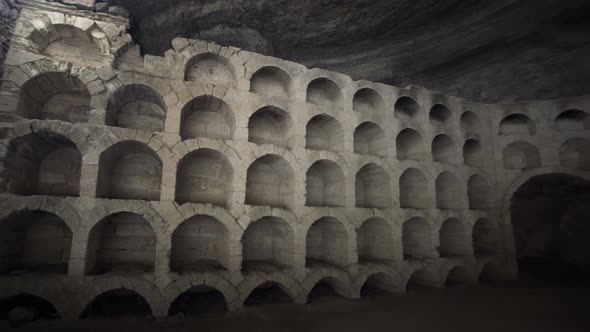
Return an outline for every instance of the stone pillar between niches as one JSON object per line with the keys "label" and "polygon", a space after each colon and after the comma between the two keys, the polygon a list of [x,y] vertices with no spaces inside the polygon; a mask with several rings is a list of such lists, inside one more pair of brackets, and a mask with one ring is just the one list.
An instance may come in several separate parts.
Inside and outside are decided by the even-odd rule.
{"label": "stone pillar between niches", "polygon": [[72,235],[72,239],[70,256],[68,268],[68,276],[81,277],[86,275],[88,266],[87,263],[87,256],[89,233],[88,229],[82,228],[83,229],[74,230]]}

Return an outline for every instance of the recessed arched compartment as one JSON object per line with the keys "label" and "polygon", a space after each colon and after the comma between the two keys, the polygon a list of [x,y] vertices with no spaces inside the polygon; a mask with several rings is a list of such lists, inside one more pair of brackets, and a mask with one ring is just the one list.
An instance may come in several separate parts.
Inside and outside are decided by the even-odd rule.
{"label": "recessed arched compartment", "polygon": [[389,273],[383,272],[377,272],[367,277],[361,288],[360,293],[361,298],[369,298],[375,295],[379,295],[383,293],[400,293],[400,282],[398,278],[393,275]]}
{"label": "recessed arched compartment", "polygon": [[449,209],[456,210],[464,208],[464,199],[465,193],[458,178],[449,171],[443,171],[437,178],[435,184],[437,209]]}
{"label": "recessed arched compartment", "polygon": [[426,268],[422,268],[413,272],[407,283],[406,290],[408,292],[415,290],[430,288],[435,288],[440,287],[440,281],[438,275],[433,271]]}
{"label": "recessed arched compartment", "polygon": [[242,237],[242,270],[259,270],[269,266],[279,269],[294,267],[295,261],[295,237],[294,232],[290,225],[282,218],[274,217],[264,217],[249,224]]}
{"label": "recessed arched compartment", "polygon": [[388,142],[387,142],[384,130],[379,126],[373,122],[367,122],[369,121],[361,123],[355,130],[354,135],[354,152],[360,154],[368,154],[383,157],[387,157]]}
{"label": "recessed arched compartment", "polygon": [[486,218],[479,218],[475,223],[472,231],[473,247],[474,254],[477,256],[484,256],[495,255],[498,249],[499,231],[496,224],[490,220]]}
{"label": "recessed arched compartment", "polygon": [[534,135],[536,132],[536,126],[534,122],[527,115],[515,113],[504,117],[500,123],[499,132],[500,135]]}
{"label": "recessed arched compartment", "polygon": [[484,210],[490,208],[491,198],[491,194],[492,194],[490,186],[485,178],[478,174],[474,174],[476,175],[471,176],[467,184],[468,188],[467,191],[469,203],[469,208],[472,209]]}
{"label": "recessed arched compartment", "polygon": [[250,116],[248,124],[248,141],[257,144],[271,144],[289,149],[293,148],[294,140],[294,132],[293,134],[294,125],[290,115],[279,107],[268,106],[260,109],[255,112]]}
{"label": "recessed arched compartment", "polygon": [[161,96],[153,89],[147,85],[139,84],[133,84],[121,87],[109,96],[105,123],[110,126],[142,130],[152,132],[160,132],[164,131],[164,124],[166,116],[166,106]]}
{"label": "recessed arched compartment", "polygon": [[322,150],[340,152],[344,150],[344,142],[343,144],[344,132],[342,126],[335,118],[325,114],[321,114],[313,117],[308,123],[306,127],[306,148],[312,150]]}
{"label": "recessed arched compartment", "polygon": [[357,250],[360,262],[383,261],[395,259],[394,236],[392,227],[383,219],[376,217],[367,219],[358,229],[357,234]]}
{"label": "recessed arched compartment", "polygon": [[405,259],[421,259],[431,257],[433,256],[433,249],[432,232],[430,226],[426,220],[420,217],[413,217],[403,223],[402,235],[403,255]]}
{"label": "recessed arched compartment", "polygon": [[473,284],[475,281],[473,274],[466,268],[462,266],[455,266],[448,272],[446,278],[445,283],[445,287],[450,287],[462,285],[466,285]]}
{"label": "recessed arched compartment", "polygon": [[573,110],[567,110],[561,113],[556,117],[555,122],[557,129],[564,132],[570,131],[574,131],[585,130],[590,129],[590,117],[587,113],[580,110]]}
{"label": "recessed arched compartment", "polygon": [[250,80],[250,92],[258,94],[289,99],[294,93],[294,88],[292,80],[289,74],[281,68],[273,66],[266,66],[259,69],[252,76]]}
{"label": "recessed arched compartment", "polygon": [[171,304],[168,311],[168,316],[174,316],[180,314],[184,316],[198,316],[203,314],[218,313],[222,313],[228,311],[225,295],[215,288],[203,285],[194,285],[179,295]]}
{"label": "recessed arched compartment", "polygon": [[70,196],[75,197],[79,196],[82,156],[76,145],[64,136],[47,131],[39,131],[15,139],[9,143],[5,163],[7,179],[6,190],[11,193],[22,195],[39,195]]}
{"label": "recessed arched compartment", "polygon": [[520,170],[535,168],[541,166],[541,158],[538,149],[530,143],[522,141],[517,141],[506,146],[503,151],[503,164],[505,169]]}
{"label": "recessed arched compartment", "polygon": [[271,281],[267,281],[260,284],[255,288],[251,292],[244,301],[243,305],[247,307],[252,306],[261,306],[275,304],[280,304],[293,303],[294,299],[290,295],[286,287],[278,282]]}
{"label": "recessed arched compartment", "polygon": [[450,125],[452,114],[450,110],[445,106],[441,104],[435,104],[431,109],[429,115],[430,123],[433,127],[438,128],[443,128]]}
{"label": "recessed arched compartment", "polygon": [[152,309],[144,297],[135,291],[125,288],[120,288],[107,291],[95,297],[84,309],[81,315],[81,319],[112,319],[115,317],[120,318],[144,318],[152,315]]}
{"label": "recessed arched compartment", "polygon": [[341,267],[347,265],[349,260],[348,253],[348,234],[346,229],[340,220],[332,217],[323,217],[314,222],[310,227],[307,233],[306,240],[306,266],[310,266],[318,263],[322,263]]}
{"label": "recessed arched compartment", "polygon": [[10,214],[4,219],[0,221],[0,234],[2,234],[2,241],[0,241],[0,274],[16,271],[26,271],[38,273],[61,274],[67,274],[72,240],[72,232],[64,220],[52,213],[39,210],[24,210]]}
{"label": "recessed arched compartment", "polygon": [[417,209],[428,208],[431,204],[430,191],[427,180],[423,172],[415,168],[409,168],[401,175],[399,180],[400,200],[400,208],[412,208]]}
{"label": "recessed arched compartment", "polygon": [[344,206],[346,202],[345,177],[343,172],[339,165],[332,161],[328,160],[319,160],[312,165],[308,170],[306,174],[306,206],[329,206],[333,207]]}
{"label": "recessed arched compartment", "polygon": [[426,150],[422,136],[415,129],[406,128],[399,133],[396,138],[397,160],[424,160],[426,155]]}
{"label": "recessed arched compartment", "polygon": [[577,169],[586,170],[590,170],[590,140],[585,138],[572,138],[563,143],[559,150],[559,154],[560,162],[561,166]]}
{"label": "recessed arched compartment", "polygon": [[385,109],[385,105],[382,96],[376,91],[370,88],[362,88],[357,91],[354,95],[353,100],[353,110],[361,113],[370,114],[380,115]]}
{"label": "recessed arched compartment", "polygon": [[460,220],[456,218],[449,218],[443,222],[439,233],[440,241],[439,253],[441,257],[445,257],[468,256],[472,254],[472,242],[471,235],[468,230],[468,227]]}
{"label": "recessed arched compartment", "polygon": [[250,165],[247,171],[246,194],[245,203],[252,205],[267,205],[277,207],[283,207],[287,208],[293,204],[293,200],[295,196],[294,187],[294,171],[290,164],[283,158],[277,155],[270,155],[270,154],[259,158]]}
{"label": "recessed arched compartment", "polygon": [[230,107],[225,101],[210,95],[203,95],[195,98],[188,103],[183,107],[181,112],[180,135],[183,140],[186,140],[201,137],[205,137],[215,139],[232,139],[235,126],[235,117]]}
{"label": "recessed arched compartment", "polygon": [[230,250],[230,236],[226,227],[220,221],[213,217],[206,215],[195,215],[182,222],[172,233],[172,245],[170,257],[170,267],[172,271],[180,273],[194,271],[211,271],[229,268],[231,259]]}
{"label": "recessed arched compartment", "polygon": [[475,139],[468,139],[463,146],[463,156],[464,164],[473,167],[483,167],[485,162],[484,158],[485,158],[484,154],[483,149],[479,141]]}
{"label": "recessed arched compartment", "polygon": [[[92,31],[85,31],[75,26],[67,24],[55,24],[51,26],[57,38],[49,43],[46,47],[42,49],[41,53],[55,60],[67,62],[82,66],[86,66],[99,67],[107,65],[110,58],[104,57],[99,46],[95,43]],[[98,30],[94,30],[98,33]]]}
{"label": "recessed arched compartment", "polygon": [[319,303],[325,300],[330,300],[341,297],[345,297],[348,292],[349,286],[346,282],[336,277],[328,276],[322,278],[316,282],[307,294],[307,298],[306,303],[308,304],[315,303]]}
{"label": "recessed arched compartment", "polygon": [[101,153],[99,163],[96,197],[103,198],[146,200],[157,201],[160,197],[160,191],[162,172],[162,163],[158,155],[146,144],[136,141],[124,141],[117,143]]}
{"label": "recessed arched compartment", "polygon": [[433,161],[438,162],[450,164],[455,163],[457,158],[457,149],[454,142],[452,141],[450,137],[444,134],[439,134],[433,139],[432,144],[432,155]]}
{"label": "recessed arched compartment", "polygon": [[478,116],[473,112],[469,111],[465,111],[461,116],[460,123],[462,131],[465,137],[479,137],[482,129],[480,120]]}
{"label": "recessed arched compartment", "polygon": [[[3,324],[8,330],[9,326],[15,329],[24,324],[34,324],[37,322],[41,322],[41,324],[47,324],[48,321],[56,320],[62,318],[60,313],[53,303],[40,296],[30,294],[23,292],[7,297],[0,298],[0,321],[4,321]],[[35,314],[22,321],[19,319],[14,319],[9,323],[6,321],[10,320],[11,312],[22,312],[22,308],[26,308]]]}
{"label": "recessed arched compartment", "polygon": [[410,97],[406,96],[401,96],[396,102],[394,106],[394,117],[398,120],[402,122],[408,122],[414,120],[418,115],[420,107],[416,101]]}
{"label": "recessed arched compartment", "polygon": [[156,235],[150,224],[140,215],[127,212],[121,212],[107,216],[92,228],[89,237],[86,261],[88,271],[93,274],[115,273],[136,274],[153,272],[155,265],[156,243]]}
{"label": "recessed arched compartment", "polygon": [[192,152],[187,155],[178,163],[176,183],[176,192],[175,201],[181,204],[186,202],[201,203],[208,203],[224,207],[231,201],[233,176],[233,168],[225,156],[216,150],[204,148]]}
{"label": "recessed arched compartment", "polygon": [[355,184],[356,204],[357,207],[373,208],[388,208],[392,207],[392,203],[391,180],[388,173],[380,166],[374,163],[370,163],[365,165],[357,172]]}
{"label": "recessed arched compartment", "polygon": [[18,113],[25,118],[47,120],[57,120],[75,123],[84,123],[88,121],[89,115],[91,108],[91,96],[85,84],[77,77],[67,72],[48,72],[38,75],[28,80],[21,88],[21,99],[18,105]]}
{"label": "recessed arched compartment", "polygon": [[343,105],[343,97],[340,86],[330,79],[326,78],[316,78],[309,83],[307,88],[306,101],[311,104],[320,105],[340,107],[344,106]]}
{"label": "recessed arched compartment", "polygon": [[185,70],[185,81],[204,81],[226,85],[235,81],[235,73],[231,65],[227,59],[217,54],[208,52],[197,55],[193,57],[187,62]]}

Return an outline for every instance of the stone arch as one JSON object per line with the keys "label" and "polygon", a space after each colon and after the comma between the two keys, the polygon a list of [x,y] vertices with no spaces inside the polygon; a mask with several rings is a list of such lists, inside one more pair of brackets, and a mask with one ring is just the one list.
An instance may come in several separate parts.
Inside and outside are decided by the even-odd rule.
{"label": "stone arch", "polygon": [[11,322],[10,326],[16,328],[22,324],[30,323],[38,321],[46,321],[60,319],[63,313],[59,311],[52,301],[40,296],[26,292],[22,292],[3,298],[0,297],[0,317],[4,320],[10,320],[9,316],[12,310],[19,308],[26,308],[34,313],[29,322]]}
{"label": "stone arch", "polygon": [[316,280],[312,283],[309,284],[313,285],[305,292],[306,303],[310,303],[319,298],[324,296],[328,293],[334,293],[338,295],[346,298],[350,298],[350,288],[348,283],[337,276],[327,273],[328,274],[323,274]]}
{"label": "stone arch", "polygon": [[44,130],[17,137],[9,143],[5,158],[6,176],[6,191],[21,195],[39,195],[70,196],[75,197],[79,196],[82,159],[81,153],[75,143],[65,136],[48,130]]}
{"label": "stone arch", "polygon": [[246,190],[245,203],[251,205],[267,205],[277,207],[291,207],[295,195],[294,188],[294,170],[287,160],[280,156],[273,154],[266,154],[255,161],[250,165],[247,171]]}
{"label": "stone arch", "polygon": [[162,172],[162,162],[160,158],[147,144],[137,141],[131,141],[127,140],[116,143],[100,154],[96,196],[102,198],[132,199],[147,200],[159,200]]}
{"label": "stone arch", "polygon": [[567,110],[562,112],[556,117],[555,122],[558,130],[566,132],[570,131],[585,130],[590,129],[590,116],[586,112],[579,110],[571,109],[573,110]]}
{"label": "stone arch", "polygon": [[239,300],[245,306],[270,304],[285,303],[290,303],[296,301],[296,294],[289,288],[284,285],[278,278],[266,277],[265,280],[256,284],[252,283],[247,287],[240,289],[241,293]]}
{"label": "stone arch", "polygon": [[443,127],[449,125],[452,115],[451,111],[443,104],[435,104],[431,109],[429,114],[430,124],[435,127]]}
{"label": "stone arch", "polygon": [[559,153],[560,163],[562,167],[566,167],[571,168],[585,170],[590,170],[590,140],[585,138],[572,138],[563,143],[559,149]]}
{"label": "stone arch", "polygon": [[443,171],[437,178],[435,184],[437,209],[460,209],[464,208],[464,195],[465,195],[463,187],[461,183],[457,177],[449,171]]}
{"label": "stone arch", "polygon": [[184,73],[184,81],[193,81],[197,80],[215,83],[227,84],[236,80],[236,74],[234,69],[230,62],[226,58],[215,53],[208,52],[195,55],[187,61]]}
{"label": "stone arch", "polygon": [[420,259],[432,257],[433,253],[433,243],[431,226],[426,220],[421,217],[412,217],[404,222],[402,228],[402,233],[403,255],[405,259]]}
{"label": "stone arch", "polygon": [[436,272],[429,268],[423,267],[424,268],[419,268],[412,272],[408,279],[406,283],[406,289],[409,290],[416,288],[421,288],[425,287],[430,288],[437,288],[441,286],[441,281],[439,276]]}
{"label": "stone arch", "polygon": [[416,101],[412,98],[408,96],[401,96],[396,102],[394,106],[394,117],[399,121],[405,122],[413,120],[419,114],[420,107]]}
{"label": "stone arch", "polygon": [[400,282],[398,276],[384,271],[380,271],[369,274],[367,274],[363,281],[360,284],[361,288],[359,290],[360,296],[363,297],[367,296],[371,292],[370,288],[375,289],[389,293],[400,293]]}
{"label": "stone arch", "polygon": [[499,238],[499,233],[498,226],[494,222],[487,218],[478,218],[473,227],[472,235],[473,241],[473,250],[476,257],[494,255],[498,252]]}
{"label": "stone arch", "polygon": [[455,162],[457,157],[457,153],[455,144],[450,137],[444,134],[439,134],[433,139],[432,144],[432,151],[433,161],[445,163],[450,164]]}
{"label": "stone arch", "polygon": [[178,295],[170,305],[168,311],[168,316],[174,316],[181,313],[184,316],[190,316],[208,313],[219,313],[228,311],[229,305],[226,296],[217,288],[213,286],[199,285],[194,285]]}
{"label": "stone arch", "polygon": [[235,116],[230,106],[224,101],[211,95],[203,95],[195,98],[188,102],[181,110],[180,135],[183,140],[201,137],[206,137],[214,139],[229,139],[233,138],[236,124]]}
{"label": "stone arch", "polygon": [[342,267],[350,264],[352,258],[349,254],[352,234],[354,232],[341,221],[334,217],[321,217],[313,222],[307,229],[305,243],[306,241],[306,266],[313,266],[318,262]]}
{"label": "stone arch", "polygon": [[150,226],[156,233],[165,232],[168,225],[167,223],[157,211],[153,209],[149,203],[141,201],[106,201],[99,205],[84,215],[85,222],[84,226],[89,230],[96,226],[101,221],[109,216],[121,213],[130,213],[140,216],[149,223]]}
{"label": "stone arch", "polygon": [[237,304],[235,300],[238,295],[237,288],[225,279],[213,273],[207,273],[205,278],[199,278],[199,276],[194,274],[189,274],[180,276],[175,280],[173,282],[173,287],[167,287],[171,289],[170,296],[167,297],[170,304],[168,308],[168,314],[172,316],[171,312],[176,301],[181,298],[182,295],[196,287],[205,290],[215,290],[223,295],[224,305],[227,310],[235,309]]}
{"label": "stone arch", "polygon": [[[110,318],[114,316],[125,317],[143,317],[152,315],[152,307],[146,298],[138,292],[134,290],[122,287],[122,288],[108,290],[98,295],[86,305],[80,316],[81,319],[96,318]],[[114,308],[111,306],[116,303],[118,305]],[[111,303],[108,307],[106,303]]]}
{"label": "stone arch", "polygon": [[175,201],[181,204],[186,202],[201,203],[209,203],[220,206],[228,206],[231,201],[233,190],[233,167],[225,156],[217,150],[206,148],[202,148],[191,152],[183,157],[178,164],[177,171]]}
{"label": "stone arch", "polygon": [[331,106],[342,107],[343,101],[343,97],[341,89],[339,85],[331,79],[322,77],[311,80],[307,87],[306,100],[309,103],[317,105],[324,105]]}
{"label": "stone arch", "polygon": [[423,172],[415,168],[407,168],[399,178],[400,202],[400,208],[410,208],[421,209],[430,207],[431,203],[430,187],[429,186],[426,177]]}
{"label": "stone arch", "polygon": [[294,132],[294,124],[289,113],[288,113],[278,107],[269,106],[259,109],[250,116],[248,124],[248,141],[257,144],[272,144],[289,149],[293,148],[294,141],[295,137]]}
{"label": "stone arch", "polygon": [[446,286],[450,286],[468,284],[472,284],[477,281],[477,277],[471,270],[466,267],[459,264],[457,264],[449,268],[444,278]]}
{"label": "stone arch", "polygon": [[479,141],[475,139],[468,139],[463,146],[463,159],[465,164],[469,166],[476,167],[483,167],[484,163],[484,157],[483,149]]}
{"label": "stone arch", "polygon": [[415,130],[410,128],[406,128],[399,133],[396,138],[397,160],[415,160],[419,161],[425,159],[426,152],[422,136]]}
{"label": "stone arch", "polygon": [[143,84],[132,84],[120,87],[109,96],[106,113],[105,123],[110,126],[142,130],[150,132],[160,132],[164,131],[164,124],[166,116],[166,105],[163,99],[155,89]]}
{"label": "stone arch", "polygon": [[270,265],[279,268],[291,268],[295,267],[295,232],[291,225],[281,217],[265,216],[253,222],[249,223],[242,236],[243,255],[242,270],[256,269],[257,267]]}
{"label": "stone arch", "polygon": [[250,79],[250,92],[270,96],[274,96],[288,99],[295,94],[295,88],[291,76],[284,70],[275,66],[265,66],[260,68],[254,73]]}
{"label": "stone arch", "polygon": [[339,165],[332,161],[323,159],[315,162],[308,170],[306,174],[306,206],[345,206],[346,202],[345,176]]}
{"label": "stone arch", "polygon": [[539,167],[541,166],[541,159],[539,151],[536,146],[528,142],[522,141],[517,141],[506,146],[503,151],[503,164],[505,169],[520,170],[524,170]]}
{"label": "stone arch", "polygon": [[534,135],[536,132],[536,127],[534,122],[526,115],[518,113],[514,113],[507,116],[502,119],[499,126],[499,135]]}
{"label": "stone arch", "polygon": [[360,89],[354,94],[353,99],[353,110],[363,113],[372,114],[380,114],[385,110],[385,105],[382,96],[378,92],[373,89],[364,87]]}
{"label": "stone arch", "polygon": [[395,245],[394,232],[392,226],[384,219],[377,217],[366,219],[357,230],[357,249],[359,261],[364,262],[391,260],[395,260]]}
{"label": "stone arch", "polygon": [[369,154],[381,157],[386,157],[387,155],[388,143],[384,131],[380,126],[373,122],[366,121],[362,123],[355,129],[354,136],[354,152],[360,154]]}
{"label": "stone arch", "polygon": [[443,222],[439,232],[440,243],[439,252],[441,257],[469,256],[472,255],[472,245],[471,234],[466,224],[457,218],[451,218],[447,219]]}
{"label": "stone arch", "polygon": [[391,180],[387,171],[380,166],[374,163],[369,163],[360,168],[356,175],[355,186],[356,207],[377,208],[389,208],[393,206],[393,201],[391,187]]}
{"label": "stone arch", "polygon": [[326,114],[321,114],[313,117],[306,125],[306,148],[313,150],[322,150],[340,152],[344,149],[344,131],[340,122],[331,116]]}
{"label": "stone arch", "polygon": [[467,192],[469,204],[469,208],[472,209],[484,210],[490,208],[491,198],[491,194],[492,194],[490,186],[486,179],[482,175],[476,174],[469,178],[467,185]]}
{"label": "stone arch", "polygon": [[461,116],[460,122],[462,133],[467,137],[479,137],[481,130],[481,122],[478,116],[473,112],[469,111],[465,111]]}

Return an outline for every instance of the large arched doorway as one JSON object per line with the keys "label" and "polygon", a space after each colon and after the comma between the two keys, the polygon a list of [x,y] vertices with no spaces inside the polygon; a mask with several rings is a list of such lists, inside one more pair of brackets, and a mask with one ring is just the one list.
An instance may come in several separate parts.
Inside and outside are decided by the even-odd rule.
{"label": "large arched doorway", "polygon": [[586,239],[590,238],[590,182],[576,176],[561,174],[546,174],[532,177],[517,190],[512,197],[510,206],[511,218],[514,230],[516,253],[519,264],[519,270],[523,276],[537,275],[552,276],[560,278],[582,271],[590,272],[590,242]]}

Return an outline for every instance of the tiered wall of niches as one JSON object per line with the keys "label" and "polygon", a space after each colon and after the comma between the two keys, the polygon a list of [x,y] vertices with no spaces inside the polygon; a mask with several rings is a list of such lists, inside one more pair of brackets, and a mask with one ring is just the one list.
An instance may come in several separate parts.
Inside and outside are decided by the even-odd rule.
{"label": "tiered wall of niches", "polygon": [[481,105],[416,89],[405,89],[364,81],[353,81],[347,76],[200,40],[175,39],[165,57],[142,56],[126,32],[126,20],[108,15],[80,12],[64,6],[25,0],[7,61],[0,97],[2,153],[1,198],[0,294],[7,296],[23,292],[49,299],[65,317],[75,317],[97,296],[123,287],[141,294],[156,315],[165,315],[179,295],[201,285],[219,292],[227,309],[240,308],[256,288],[259,292],[275,287],[295,302],[304,303],[317,283],[326,282],[340,295],[356,299],[365,285],[401,293],[410,284],[438,287],[453,283],[514,276],[514,254],[506,193],[516,190],[515,184],[540,173],[558,171],[585,175],[590,165],[588,99],[507,105]]}

